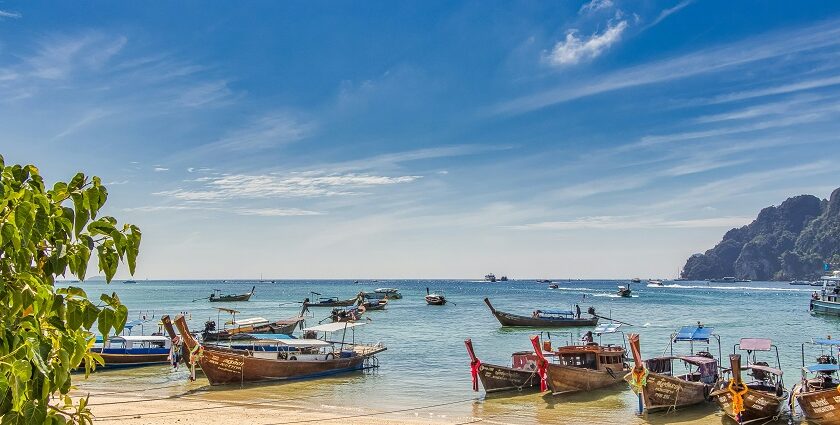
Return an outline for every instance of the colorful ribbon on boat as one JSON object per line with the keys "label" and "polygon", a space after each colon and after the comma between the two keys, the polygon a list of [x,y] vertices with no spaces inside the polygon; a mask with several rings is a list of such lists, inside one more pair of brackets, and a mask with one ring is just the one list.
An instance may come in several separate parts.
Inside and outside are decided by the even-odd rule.
{"label": "colorful ribbon on boat", "polygon": [[837,389],[838,392],[840,392],[840,384],[838,384]]}
{"label": "colorful ribbon on boat", "polygon": [[548,389],[547,380],[547,373],[548,361],[541,357],[536,360],[537,366],[537,373],[540,377],[540,391],[543,392]]}
{"label": "colorful ribbon on boat", "polygon": [[478,372],[481,365],[480,360],[476,358],[475,360],[471,361],[470,366],[471,370],[472,382],[473,390],[478,392]]}
{"label": "colorful ribbon on boat", "polygon": [[735,380],[731,378],[727,388],[730,393],[732,397],[732,403],[731,403],[733,415],[735,415],[739,423],[741,414],[745,410],[744,405],[744,401],[743,396],[750,390],[746,385],[742,384],[743,388],[744,389],[738,390],[735,389]]}
{"label": "colorful ribbon on boat", "polygon": [[190,373],[191,371],[190,380],[192,381],[196,381],[195,368],[196,364],[198,364],[202,356],[203,358],[203,348],[200,344],[196,344],[190,351],[190,357],[189,361],[190,367]]}
{"label": "colorful ribbon on boat", "polygon": [[634,393],[640,394],[647,383],[647,379],[649,375],[649,371],[645,366],[641,366],[639,367],[634,367],[632,371],[624,377],[626,381],[627,381]]}

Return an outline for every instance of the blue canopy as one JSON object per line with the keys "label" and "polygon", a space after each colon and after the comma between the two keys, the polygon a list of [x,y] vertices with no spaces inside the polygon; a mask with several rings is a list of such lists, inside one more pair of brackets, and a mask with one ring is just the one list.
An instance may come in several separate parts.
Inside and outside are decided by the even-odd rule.
{"label": "blue canopy", "polygon": [[138,325],[140,325],[146,322],[145,320],[134,320],[127,322],[123,327],[129,330]]}
{"label": "blue canopy", "polygon": [[831,371],[831,372],[840,370],[840,366],[833,364],[815,364],[804,367],[809,372],[824,372]]}
{"label": "blue canopy", "polygon": [[816,339],[812,341],[815,343],[813,344],[826,345],[832,345],[830,346],[840,345],[840,340],[826,339]]}
{"label": "blue canopy", "polygon": [[572,311],[554,310],[539,310],[539,313],[543,314],[552,315],[572,315],[573,313]]}
{"label": "blue canopy", "polygon": [[691,326],[683,326],[677,333],[674,338],[674,342],[681,341],[700,341],[709,342],[714,328]]}

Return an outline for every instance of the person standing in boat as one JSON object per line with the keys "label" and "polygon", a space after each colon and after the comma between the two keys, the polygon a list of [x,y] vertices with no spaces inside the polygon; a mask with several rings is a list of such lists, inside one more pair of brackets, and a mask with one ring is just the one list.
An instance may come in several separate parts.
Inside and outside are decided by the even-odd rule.
{"label": "person standing in boat", "polygon": [[588,331],[581,339],[581,343],[582,342],[585,344],[589,344],[594,342],[593,334],[592,331]]}
{"label": "person standing in boat", "polygon": [[579,304],[575,304],[576,314],[576,319],[580,319],[581,317],[581,310]]}

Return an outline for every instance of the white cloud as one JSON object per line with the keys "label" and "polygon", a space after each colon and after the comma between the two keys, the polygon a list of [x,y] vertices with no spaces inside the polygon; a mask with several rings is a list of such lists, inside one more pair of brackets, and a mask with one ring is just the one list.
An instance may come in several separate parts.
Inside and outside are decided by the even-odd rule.
{"label": "white cloud", "polygon": [[253,120],[243,127],[233,131],[215,142],[202,146],[198,150],[209,151],[223,150],[228,151],[258,151],[273,148],[298,141],[310,136],[316,127],[315,123],[302,119],[287,111],[274,111],[263,115]]}
{"label": "white cloud", "polygon": [[314,211],[304,210],[296,208],[242,208],[233,210],[236,214],[269,217],[305,216],[323,215],[325,213]]}
{"label": "white cloud", "polygon": [[173,198],[184,201],[217,201],[235,199],[289,198],[300,198],[325,197],[360,194],[359,190],[367,188],[413,182],[422,177],[413,175],[393,177],[364,174],[323,174],[315,172],[286,175],[265,174],[261,175],[251,175],[237,174],[214,177],[205,177],[200,179],[201,187],[179,189],[158,192],[153,194]]}
{"label": "white cloud", "polygon": [[589,13],[593,13],[598,11],[613,8],[614,4],[612,0],[592,0],[582,5],[579,10],[579,14]]}
{"label": "white cloud", "polygon": [[551,64],[556,66],[573,65],[583,61],[593,59],[599,56],[612,45],[620,41],[623,32],[627,29],[628,25],[627,20],[622,20],[616,23],[610,22],[606,30],[602,34],[595,33],[587,38],[579,38],[576,30],[571,30],[567,32],[565,40],[558,42],[550,52],[545,54],[545,59]]}
{"label": "white cloud", "polygon": [[227,80],[214,80],[205,82],[183,89],[178,96],[176,102],[181,105],[192,108],[213,105],[218,105],[228,103],[234,96],[234,92],[229,88]]}
{"label": "white cloud", "polygon": [[650,28],[658,24],[664,20],[671,15],[686,7],[694,2],[694,0],[683,0],[673,7],[662,10],[656,18],[649,24],[644,27],[643,30]]}
{"label": "white cloud", "polygon": [[95,108],[89,111],[88,111],[78,120],[71,124],[64,130],[51,139],[53,141],[61,139],[107,116],[111,114],[111,112],[100,108]]}
{"label": "white cloud", "polygon": [[157,172],[162,172],[169,171],[169,168],[163,167],[154,167],[154,171]]}
{"label": "white cloud", "polygon": [[840,45],[840,20],[832,20],[821,24],[790,31],[783,31],[760,35],[737,42],[705,49],[667,59],[650,62],[594,77],[588,80],[567,83],[553,89],[542,90],[538,93],[524,96],[496,105],[490,112],[497,114],[520,114],[576,99],[616,90],[682,79],[703,74],[713,73],[766,60],[775,59],[791,60],[791,55],[813,51],[817,49]]}
{"label": "white cloud", "polygon": [[784,85],[734,93],[718,96],[711,99],[705,103],[712,104],[716,104],[743,100],[773,95],[784,94],[836,85],[840,85],[840,76],[828,77],[786,84]]}
{"label": "white cloud", "polygon": [[722,217],[695,219],[672,219],[634,216],[588,216],[565,221],[549,221],[506,227],[517,230],[556,230],[603,229],[612,230],[658,228],[728,228],[739,227],[749,223],[752,219],[748,217]]}
{"label": "white cloud", "polygon": [[2,10],[0,10],[0,19],[6,18],[10,18],[17,19],[22,17],[21,13]]}

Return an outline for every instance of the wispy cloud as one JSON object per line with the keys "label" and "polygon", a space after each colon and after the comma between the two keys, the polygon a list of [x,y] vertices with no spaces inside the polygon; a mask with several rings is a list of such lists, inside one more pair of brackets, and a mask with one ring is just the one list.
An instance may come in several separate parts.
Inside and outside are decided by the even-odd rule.
{"label": "wispy cloud", "polygon": [[594,33],[588,37],[579,38],[577,29],[568,31],[564,40],[556,43],[550,52],[544,53],[544,59],[550,64],[556,66],[574,65],[582,61],[590,60],[599,56],[605,51],[620,40],[622,35],[628,26],[627,20],[620,20],[617,22],[610,21],[606,29],[601,33]]}
{"label": "wispy cloud", "polygon": [[249,152],[260,151],[273,148],[302,140],[310,136],[317,127],[313,121],[304,119],[289,111],[273,111],[256,118],[244,126],[231,132],[217,141],[200,147],[199,151],[222,151]]}
{"label": "wispy cloud", "polygon": [[593,13],[602,10],[608,10],[614,6],[614,2],[611,0],[592,0],[581,6],[578,13],[580,14]]}
{"label": "wispy cloud", "polygon": [[239,209],[235,209],[234,212],[240,215],[249,215],[267,217],[279,217],[302,216],[307,216],[322,215],[325,213],[314,211],[304,210],[296,208],[243,208]]}
{"label": "wispy cloud", "polygon": [[324,215],[322,212],[306,210],[297,208],[224,208],[201,205],[154,205],[152,206],[143,206],[139,207],[125,208],[124,211],[131,212],[146,212],[150,213],[159,212],[184,211],[195,211],[222,212],[248,216],[277,217],[311,216]]}
{"label": "wispy cloud", "polygon": [[576,99],[616,90],[676,80],[725,70],[765,60],[777,58],[787,58],[791,55],[826,47],[840,45],[840,20],[831,20],[820,24],[794,30],[782,31],[761,35],[725,45],[704,49],[696,52],[626,68],[587,80],[577,81],[531,95],[521,97],[496,105],[491,111],[496,114],[520,114]]}
{"label": "wispy cloud", "polygon": [[162,172],[169,171],[169,168],[163,167],[155,167],[152,169],[156,172]]}
{"label": "wispy cloud", "polygon": [[751,99],[760,97],[784,94],[832,86],[836,85],[840,85],[840,76],[833,76],[828,77],[796,82],[777,86],[720,95],[710,99],[703,103],[712,104],[717,104],[736,101]]}
{"label": "wispy cloud", "polygon": [[671,15],[692,4],[695,0],[683,0],[674,6],[670,8],[663,9],[653,21],[642,29],[643,30],[650,28],[657,25],[667,18]]}
{"label": "wispy cloud", "polygon": [[54,136],[51,140],[54,141],[64,138],[69,135],[74,133],[87,126],[111,114],[111,112],[101,108],[95,108],[89,111],[88,111],[78,120],[70,124],[65,130]]}
{"label": "wispy cloud", "polygon": [[158,192],[153,194],[185,201],[217,201],[235,199],[307,198],[355,195],[362,194],[361,190],[382,186],[413,182],[422,177],[412,175],[392,177],[367,174],[322,174],[317,172],[286,175],[265,174],[261,175],[251,175],[237,174],[214,177],[204,177],[196,180],[202,185],[197,188],[185,188]]}
{"label": "wispy cloud", "polygon": [[214,80],[212,81],[204,82],[187,88],[180,92],[177,98],[177,102],[183,106],[195,108],[211,105],[218,106],[229,102],[235,97],[234,92],[229,88],[227,80]]}
{"label": "wispy cloud", "polygon": [[659,217],[629,216],[588,216],[562,221],[548,221],[504,227],[517,230],[560,231],[566,230],[597,229],[617,230],[630,229],[663,228],[726,228],[739,227],[749,223],[752,219],[748,217],[734,216],[693,219],[670,219]]}
{"label": "wispy cloud", "polygon": [[10,11],[0,10],[0,20],[7,18],[17,19],[22,17],[22,14],[15,12]]}

